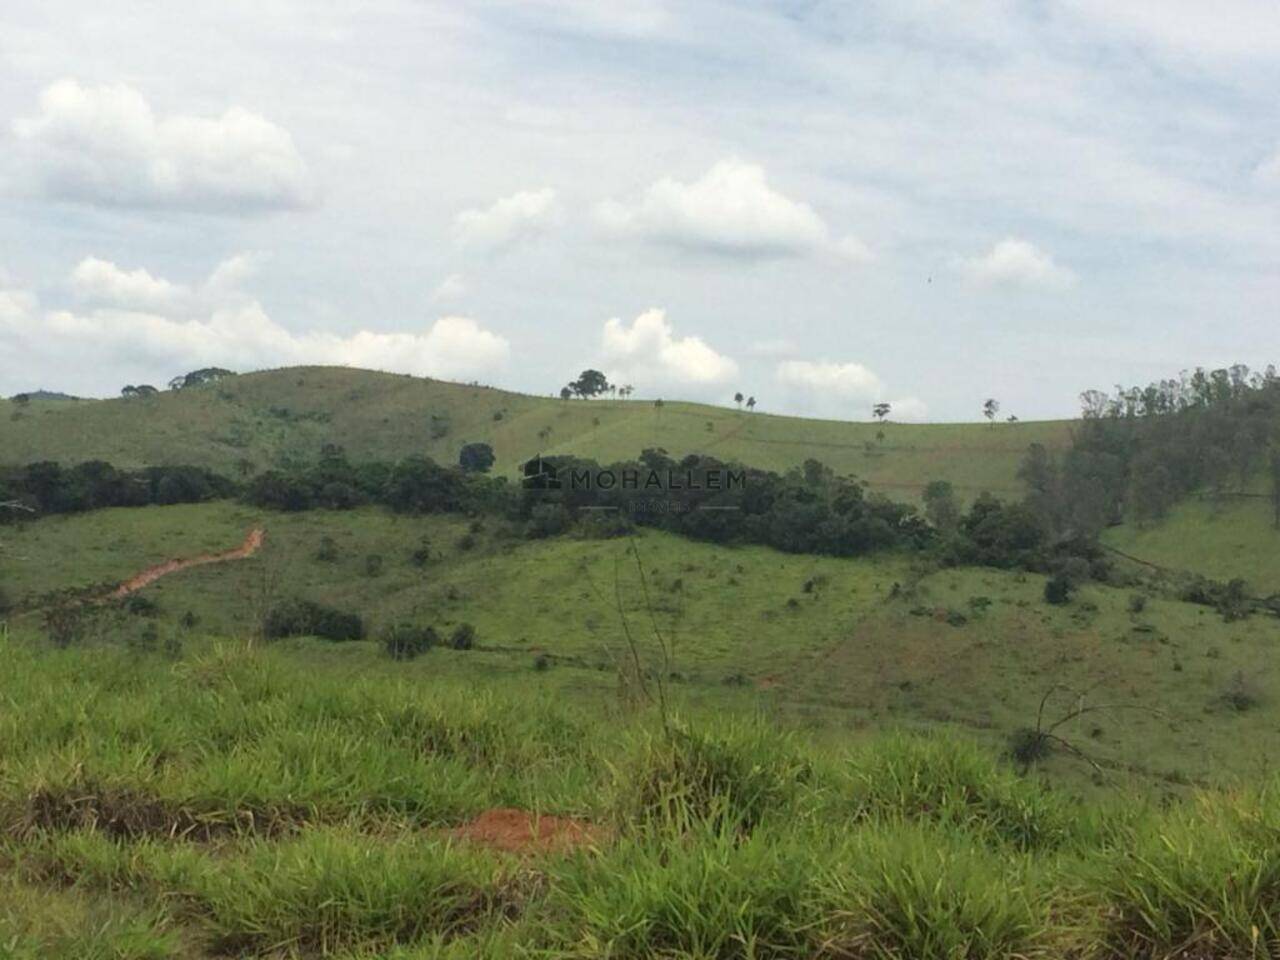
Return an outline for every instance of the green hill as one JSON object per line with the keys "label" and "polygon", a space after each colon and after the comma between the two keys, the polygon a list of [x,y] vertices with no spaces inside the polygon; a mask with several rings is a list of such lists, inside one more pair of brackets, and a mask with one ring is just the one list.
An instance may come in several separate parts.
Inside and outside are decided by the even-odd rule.
{"label": "green hill", "polygon": [[[829,732],[939,726],[969,731],[999,751],[1018,728],[1033,724],[1041,697],[1057,683],[1087,693],[1089,702],[1117,707],[1065,730],[1122,782],[1133,774],[1141,787],[1251,775],[1276,763],[1266,745],[1280,698],[1280,677],[1261,669],[1274,648],[1276,625],[1268,616],[1227,623],[1211,609],[1152,594],[1135,610],[1131,591],[1090,583],[1068,607],[1043,602],[1044,576],[983,568],[914,570],[910,557],[888,554],[850,559],[783,554],[763,547],[723,547],[650,530],[635,538],[646,579],[642,583],[627,539],[512,539],[492,520],[474,530],[464,517],[401,517],[376,508],[280,515],[224,502],[199,505],[106,510],[44,519],[8,531],[6,547],[24,562],[7,564],[6,586],[11,599],[123,579],[153,563],[233,548],[256,525],[268,529],[264,551],[251,559],[187,570],[161,579],[141,594],[159,605],[153,617],[120,614],[100,624],[103,638],[118,642],[157,624],[162,636],[250,636],[263,605],[296,595],[360,613],[373,632],[403,620],[436,625],[444,637],[462,621],[476,626],[479,648],[465,655],[442,650],[432,663],[476,675],[526,671],[540,653],[557,665],[556,682],[577,698],[610,694],[629,631],[654,663],[653,625],[673,644],[673,686],[683,700],[715,709],[750,694],[777,712]],[[1077,783],[1090,768],[1064,755],[1049,766]],[[1258,707],[1239,710],[1228,705],[1233,684],[1242,684]],[[40,633],[38,615],[12,618],[15,631]],[[424,567],[410,558],[425,539],[432,557]],[[377,663],[376,646],[362,643],[361,663]],[[330,559],[319,557],[324,538],[332,540]]]}
{"label": "green hill", "polygon": [[606,462],[635,456],[646,447],[662,447],[675,456],[700,451],[779,472],[815,457],[841,473],[854,474],[887,493],[909,500],[929,481],[945,478],[970,497],[984,490],[1008,494],[1017,491],[1016,468],[1030,442],[1057,449],[1069,442],[1069,421],[998,424],[880,424],[785,417],[690,403],[600,399],[564,401],[447,382],[344,368],[307,367],[244,374],[208,387],[159,394],[153,398],[69,402],[41,401],[0,406],[0,463],[15,464],[47,459],[69,462],[101,458],[122,467],[185,463],[232,472],[283,465],[291,460],[313,460],[326,442],[343,446],[351,458],[398,459],[411,453],[426,454],[441,462],[455,462],[462,444],[481,440],[494,446],[498,471],[511,475],[533,454],[574,454]]}

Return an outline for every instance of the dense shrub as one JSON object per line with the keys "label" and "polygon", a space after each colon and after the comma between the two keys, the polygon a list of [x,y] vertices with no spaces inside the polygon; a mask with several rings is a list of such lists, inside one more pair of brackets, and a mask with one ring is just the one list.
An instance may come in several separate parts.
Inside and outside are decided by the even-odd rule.
{"label": "dense shrub", "polygon": [[382,634],[381,642],[387,655],[396,660],[409,660],[417,657],[438,644],[440,638],[432,626],[422,626],[406,622],[401,622],[388,627]]}
{"label": "dense shrub", "polygon": [[451,634],[449,642],[450,647],[456,650],[469,650],[474,647],[476,630],[472,625],[464,622],[459,624]]}
{"label": "dense shrub", "polygon": [[1073,588],[1071,580],[1063,574],[1055,574],[1046,581],[1043,593],[1045,602],[1054,605],[1062,605],[1068,603]]}
{"label": "dense shrub", "polygon": [[202,468],[187,466],[152,467],[139,471],[121,470],[104,461],[89,461],[66,467],[56,462],[44,461],[17,467],[0,468],[0,499],[20,500],[41,514],[71,513],[108,507],[126,507],[197,502],[232,495],[236,490],[234,482]]}
{"label": "dense shrub", "polygon": [[364,634],[363,622],[358,614],[343,611],[303,599],[291,599],[273,607],[266,616],[264,624],[264,634],[269,640],[294,636],[315,636],[334,641],[348,641],[361,639]]}

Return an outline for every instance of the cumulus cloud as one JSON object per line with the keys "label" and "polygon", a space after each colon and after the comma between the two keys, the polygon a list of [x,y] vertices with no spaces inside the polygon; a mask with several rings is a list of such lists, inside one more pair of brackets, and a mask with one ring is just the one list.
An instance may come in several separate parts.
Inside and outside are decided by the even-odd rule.
{"label": "cumulus cloud", "polygon": [[555,191],[549,188],[533,191],[522,191],[498,200],[487,208],[464,210],[456,216],[454,223],[456,241],[462,247],[485,252],[494,252],[537,237],[559,222],[561,215]]}
{"label": "cumulus cloud", "polygon": [[[782,396],[782,405],[801,413],[836,416],[845,419],[866,419],[870,417],[872,404],[884,400],[887,394],[886,386],[879,376],[865,365],[856,362],[820,360],[787,360],[779,363],[775,369],[775,378]],[[891,405],[890,419],[897,421],[920,421],[928,417],[927,405],[917,397],[907,396],[886,401]]]}
{"label": "cumulus cloud", "polygon": [[129,271],[120,268],[113,263],[92,256],[84,259],[74,269],[70,278],[71,289],[79,299],[124,307],[165,308],[190,295],[188,289],[153,276],[145,269]]}
{"label": "cumulus cloud", "polygon": [[53,84],[42,93],[37,116],[14,120],[13,131],[39,185],[52,197],[100,205],[187,208],[233,213],[300,207],[311,201],[308,170],[289,133],[258,114],[234,105],[215,118],[178,114],[158,117],[142,93],[126,85],[83,86],[70,78]]}
{"label": "cumulus cloud", "polygon": [[738,368],[734,360],[719,353],[697,336],[677,337],[663,310],[651,309],[637,316],[629,326],[617,317],[604,322],[602,338],[602,349],[612,380],[643,384],[642,389],[650,392],[661,387],[694,387],[722,385],[737,375]]}
{"label": "cumulus cloud", "polygon": [[110,307],[139,311],[155,311],[171,315],[224,305],[230,299],[241,297],[240,288],[256,269],[255,259],[251,254],[240,253],[221,262],[202,283],[192,287],[154,276],[144,268],[129,270],[94,256],[85,257],[72,271],[68,283],[77,300],[99,307]]}
{"label": "cumulus cloud", "polygon": [[963,276],[976,286],[1003,286],[1060,290],[1073,285],[1075,278],[1071,271],[1057,264],[1050,255],[1029,241],[1010,237],[997,242],[987,253],[977,257],[959,259],[956,264]]}
{"label": "cumulus cloud", "polygon": [[759,259],[829,253],[848,259],[861,260],[869,257],[868,249],[852,236],[833,242],[826,224],[809,205],[788,198],[769,185],[763,167],[731,158],[717,163],[699,179],[686,183],[668,177],[651,184],[638,199],[628,202],[605,200],[595,207],[595,219],[606,231],[622,236],[632,236],[655,243],[724,256]]}
{"label": "cumulus cloud", "polygon": [[[242,370],[302,364],[345,365],[453,379],[472,379],[504,367],[510,355],[510,342],[467,317],[443,316],[417,330],[396,332],[361,330],[346,334],[321,331],[293,332],[272,319],[259,302],[243,294],[229,296],[221,303],[208,305],[208,282],[181,303],[158,304],[156,290],[185,290],[142,271],[123,271],[108,262],[89,260],[75,270],[102,299],[82,310],[40,310],[33,296],[17,290],[0,290],[0,375],[14,381],[24,376],[26,365],[48,366],[56,361],[58,370],[77,371],[78,382],[64,386],[85,392],[111,392],[124,382],[162,382],[178,370],[214,364]],[[151,308],[140,306],[150,297]]]}
{"label": "cumulus cloud", "polygon": [[776,378],[782,385],[817,395],[841,398],[873,397],[879,395],[883,388],[880,380],[871,370],[859,363],[823,361],[789,360],[779,364],[776,370]]}
{"label": "cumulus cloud", "polygon": [[912,396],[889,400],[891,410],[888,418],[893,421],[906,422],[920,422],[926,420],[928,416],[928,407],[924,400]]}

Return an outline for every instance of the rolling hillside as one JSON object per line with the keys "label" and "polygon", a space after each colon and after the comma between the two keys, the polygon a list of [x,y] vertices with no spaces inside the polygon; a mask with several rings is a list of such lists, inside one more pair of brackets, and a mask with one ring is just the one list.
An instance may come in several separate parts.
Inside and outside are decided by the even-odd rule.
{"label": "rolling hillside", "polygon": [[[51,590],[117,581],[164,560],[233,548],[255,526],[267,528],[265,548],[251,559],[187,570],[162,578],[141,593],[158,606],[149,616],[122,614],[101,624],[104,640],[122,642],[155,624],[160,639],[251,636],[262,603],[296,595],[360,612],[374,634],[396,622],[430,623],[445,636],[462,621],[475,625],[476,651],[434,651],[429,669],[471,675],[525,673],[542,654],[556,667],[544,682],[579,700],[610,696],[629,630],[646,661],[657,661],[653,625],[672,643],[672,688],[682,701],[713,709],[758,698],[772,710],[836,737],[854,730],[943,727],[970,732],[1000,751],[1015,730],[1034,721],[1040,698],[1057,683],[1088,694],[1089,702],[1117,707],[1068,729],[1115,778],[1141,789],[1246,776],[1274,767],[1277,758],[1265,746],[1280,696],[1280,677],[1262,668],[1275,646],[1276,623],[1266,616],[1226,623],[1214,610],[1153,594],[1135,611],[1130,590],[1090,583],[1068,607],[1043,602],[1044,576],[984,568],[918,570],[907,556],[885,554],[851,559],[783,554],[764,547],[723,547],[647,530],[635,540],[646,575],[641,583],[627,539],[512,539],[492,522],[475,531],[459,516],[405,517],[374,508],[282,514],[225,503],[97,511],[44,519],[9,532],[8,547],[22,562],[4,565],[8,593],[16,602]],[[372,669],[381,661],[375,643],[349,644],[352,670]],[[1063,755],[1049,766],[1078,786],[1090,768]],[[19,613],[9,621],[17,635],[41,635],[39,613]],[[1234,710],[1225,699],[1239,682],[1261,706]],[[409,555],[425,541],[432,558],[421,567]],[[332,542],[332,558],[319,556],[326,537]]]}
{"label": "rolling hillside", "polygon": [[70,462],[101,458],[123,467],[188,463],[235,473],[241,466],[261,469],[315,457],[324,443],[340,444],[352,458],[396,459],[415,452],[453,463],[464,442],[489,441],[498,457],[497,470],[511,475],[534,453],[580,455],[604,461],[633,457],[646,447],[663,447],[674,455],[705,452],[780,472],[812,457],[900,499],[911,499],[929,480],[949,479],[966,498],[985,490],[1008,494],[1017,490],[1016,467],[1030,442],[1057,448],[1068,442],[1070,422],[911,425],[815,420],[687,403],[620,400],[563,401],[474,386],[344,368],[293,368],[238,376],[217,386],[130,400],[34,401],[24,406],[0,401],[0,462],[13,464],[48,459]]}

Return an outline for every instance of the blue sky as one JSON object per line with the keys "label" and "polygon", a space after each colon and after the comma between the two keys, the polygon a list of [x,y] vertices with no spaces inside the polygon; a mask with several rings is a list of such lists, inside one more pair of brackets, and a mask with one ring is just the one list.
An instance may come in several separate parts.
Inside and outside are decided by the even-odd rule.
{"label": "blue sky", "polygon": [[1160,378],[1191,366],[1273,361],[1280,278],[1280,12],[1271,1],[975,2],[759,3],[551,0],[342,4],[267,1],[196,6],[53,2],[0,12],[0,395],[45,386],[100,396],[211,363],[243,370],[297,363],[347,363],[551,393],[585,366],[596,366],[645,395],[729,402],[737,389],[758,396],[760,409],[865,420],[876,400],[893,402],[895,419],[976,420],[988,395],[1023,419],[1074,414],[1081,389]]}

